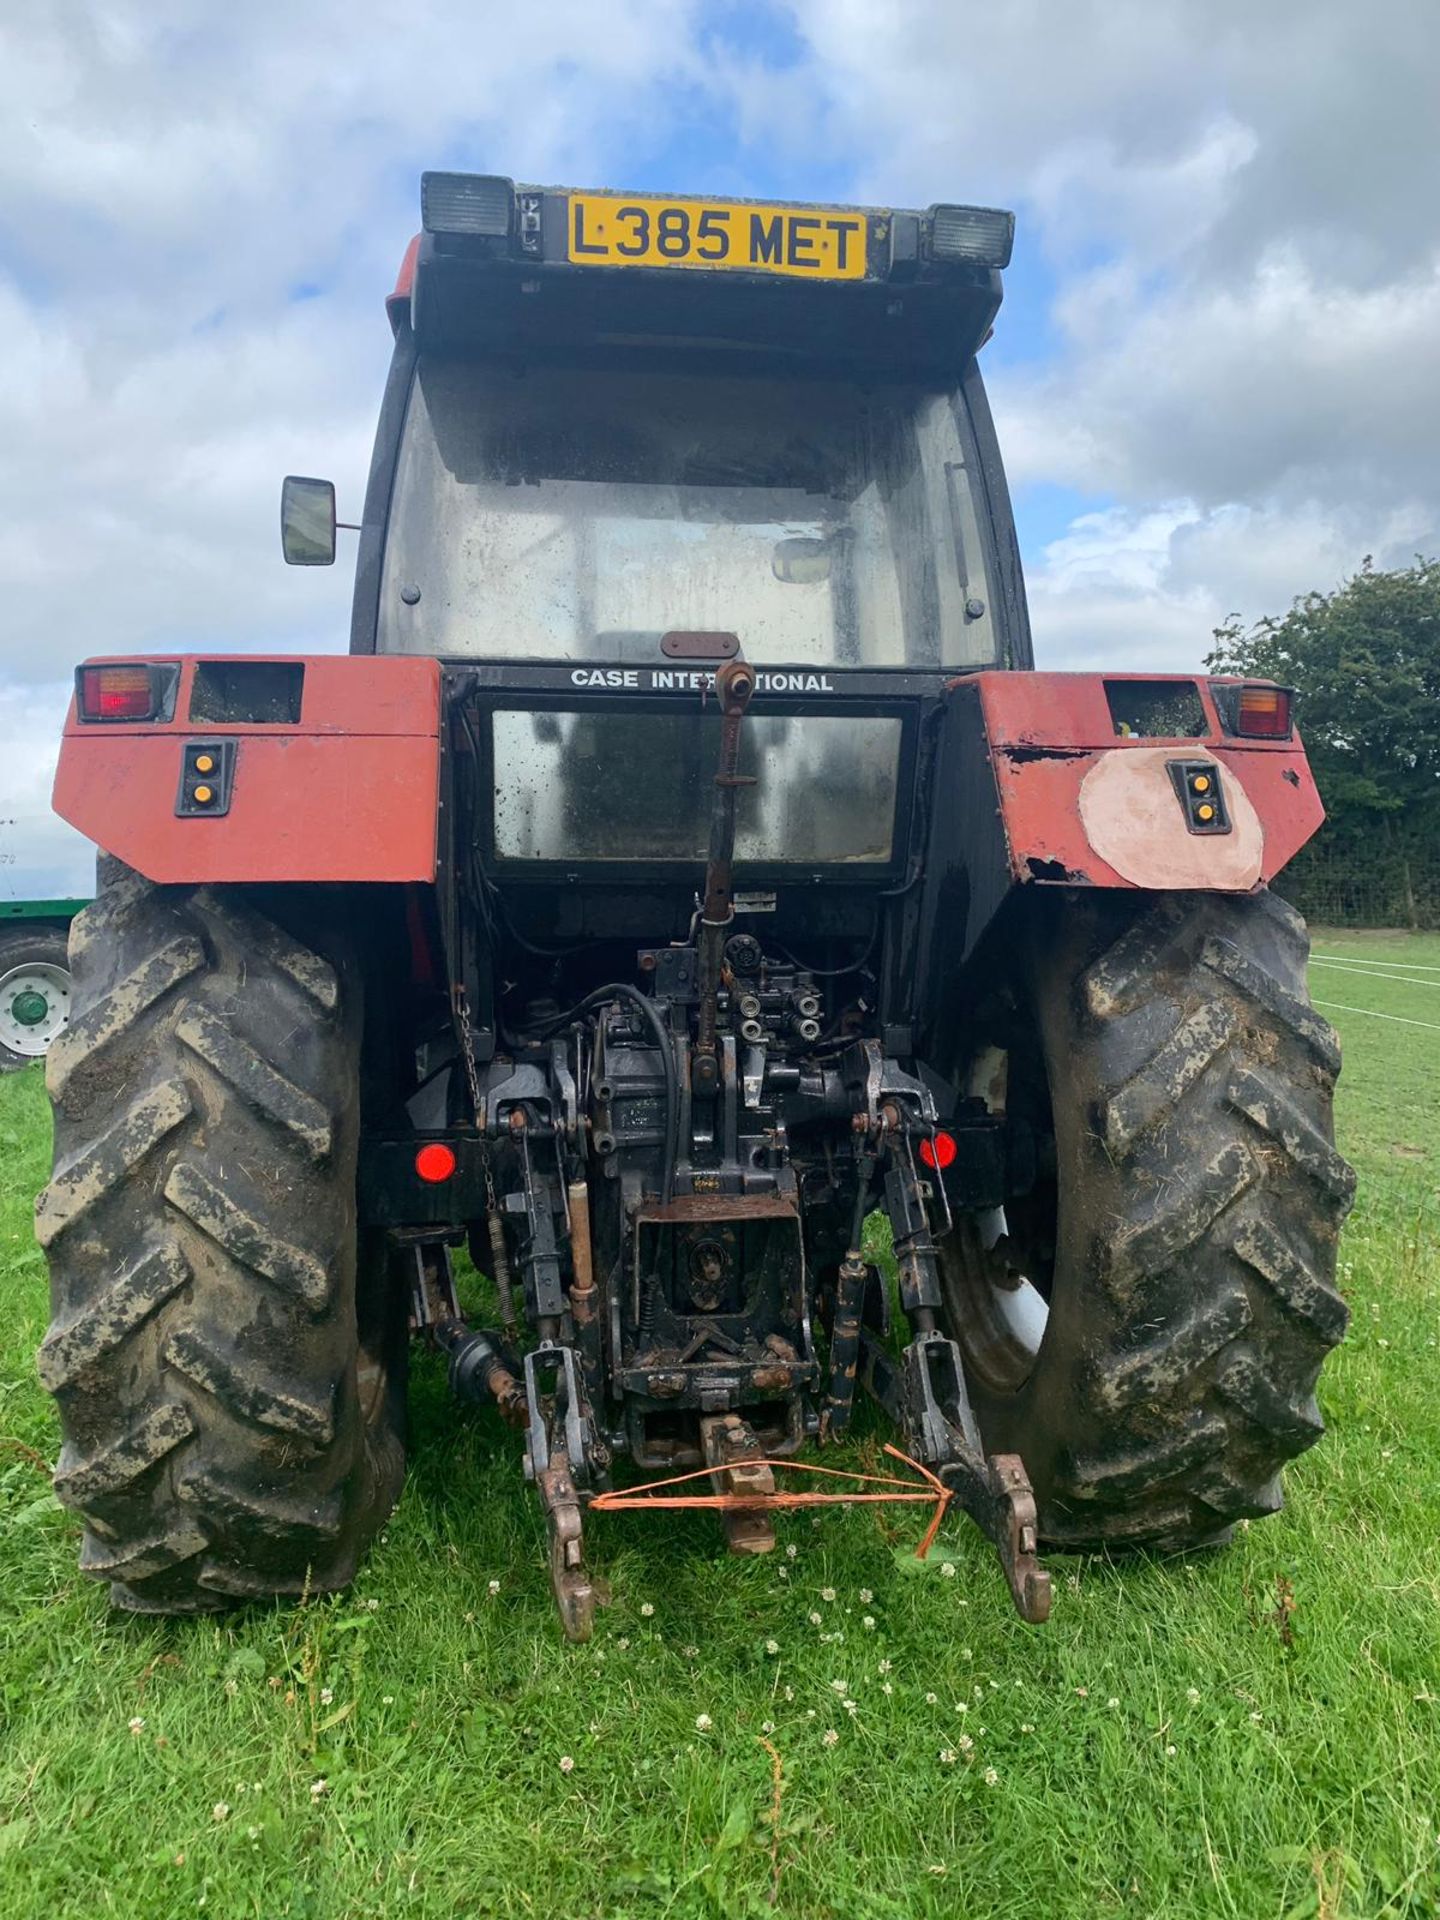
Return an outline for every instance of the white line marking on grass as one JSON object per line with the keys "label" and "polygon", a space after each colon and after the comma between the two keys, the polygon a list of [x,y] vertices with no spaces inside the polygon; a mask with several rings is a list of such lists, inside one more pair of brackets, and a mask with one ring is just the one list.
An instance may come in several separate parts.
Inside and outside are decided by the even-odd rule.
{"label": "white line marking on grass", "polygon": [[1417,979],[1391,973],[1382,973],[1366,967],[1312,956],[1312,964],[1328,965],[1349,974],[1382,980],[1394,984],[1406,984],[1417,987],[1440,988],[1440,980]]}
{"label": "white line marking on grass", "polygon": [[1429,1022],[1388,1014],[1372,1009],[1364,1009],[1316,999],[1314,1005],[1388,1020],[1397,1023],[1406,1024],[1440,1032],[1440,1023]]}
{"label": "white line marking on grass", "polygon": [[1312,950],[1312,959],[1389,969],[1404,968],[1414,971],[1440,972],[1440,964],[1398,961],[1368,956],[1345,955]]}

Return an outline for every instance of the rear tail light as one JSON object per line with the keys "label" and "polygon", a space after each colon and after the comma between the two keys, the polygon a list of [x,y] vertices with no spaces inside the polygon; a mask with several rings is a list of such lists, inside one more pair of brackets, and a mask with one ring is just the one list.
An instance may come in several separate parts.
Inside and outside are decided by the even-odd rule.
{"label": "rear tail light", "polygon": [[1262,686],[1245,686],[1240,689],[1236,709],[1236,732],[1243,736],[1263,738],[1285,738],[1291,732],[1291,696],[1288,690]]}
{"label": "rear tail light", "polygon": [[1212,688],[1225,730],[1239,737],[1261,739],[1288,739],[1292,733],[1294,696],[1292,690],[1268,684],[1212,683]]}
{"label": "rear tail light", "polygon": [[923,1138],[919,1145],[919,1156],[923,1164],[935,1170],[942,1171],[952,1165],[957,1156],[957,1143],[953,1135],[943,1130],[939,1130],[931,1137]]}
{"label": "rear tail light", "polygon": [[422,1182],[434,1185],[442,1184],[455,1175],[457,1167],[457,1157],[452,1147],[445,1142],[430,1142],[420,1147],[415,1155],[414,1164],[416,1174]]}
{"label": "rear tail light", "polygon": [[80,667],[77,673],[77,714],[85,722],[146,721],[169,718],[173,710],[177,669],[145,663]]}

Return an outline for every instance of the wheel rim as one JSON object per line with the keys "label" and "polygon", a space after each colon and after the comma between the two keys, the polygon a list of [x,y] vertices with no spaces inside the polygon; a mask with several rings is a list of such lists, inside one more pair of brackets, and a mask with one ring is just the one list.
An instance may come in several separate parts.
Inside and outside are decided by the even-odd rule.
{"label": "wheel rim", "polygon": [[1017,1251],[1011,1243],[1004,1208],[961,1219],[942,1245],[941,1276],[949,1323],[961,1346],[968,1369],[994,1390],[1011,1393],[1022,1387],[1035,1369],[1049,1320],[1049,1301],[1017,1263]]}
{"label": "wheel rim", "polygon": [[24,1058],[41,1058],[68,1022],[71,981],[67,969],[46,962],[24,962],[0,976],[0,1047]]}

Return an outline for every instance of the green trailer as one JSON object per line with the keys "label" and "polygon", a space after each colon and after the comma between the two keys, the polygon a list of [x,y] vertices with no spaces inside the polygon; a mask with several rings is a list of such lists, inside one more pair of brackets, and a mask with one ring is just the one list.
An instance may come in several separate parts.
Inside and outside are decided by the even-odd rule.
{"label": "green trailer", "polygon": [[[69,1020],[70,978],[67,953],[69,923],[87,902],[88,895],[69,895],[76,878],[76,859],[55,859],[58,822],[9,812],[0,813],[0,1072],[18,1071],[40,1060]],[[54,885],[57,878],[69,884],[64,893]]]}

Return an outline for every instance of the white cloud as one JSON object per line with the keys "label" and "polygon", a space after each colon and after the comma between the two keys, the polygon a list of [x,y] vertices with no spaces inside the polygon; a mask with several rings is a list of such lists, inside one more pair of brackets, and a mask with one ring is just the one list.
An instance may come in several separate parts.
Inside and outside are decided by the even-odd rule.
{"label": "white cloud", "polygon": [[801,196],[812,179],[850,179],[853,197],[914,203],[955,196],[1020,207],[1020,249],[1056,282],[1043,358],[1004,353],[1006,339],[1034,339],[1036,316],[1007,306],[990,377],[1011,475],[1115,501],[1045,551],[1030,583],[1037,637],[1046,664],[1196,665],[1217,618],[1281,609],[1294,592],[1339,580],[1369,551],[1386,560],[1440,547],[1440,162],[1434,136],[1440,50],[1432,0],[1266,0],[1265,7],[1217,9],[1211,0],[789,0],[798,64],[750,29],[764,14],[685,0],[537,0],[520,15],[492,0],[252,0],[57,0],[0,15],[0,572],[0,798],[19,776],[24,734],[82,653],[191,646],[344,646],[350,570],[284,571],[275,534],[278,479],[285,470],[330,473],[356,518],[389,340],[379,304],[415,219],[416,175],[428,164],[502,168],[520,177],[625,182],[657,154],[683,152],[687,115],[736,129],[730,151],[697,150],[695,183]]}

